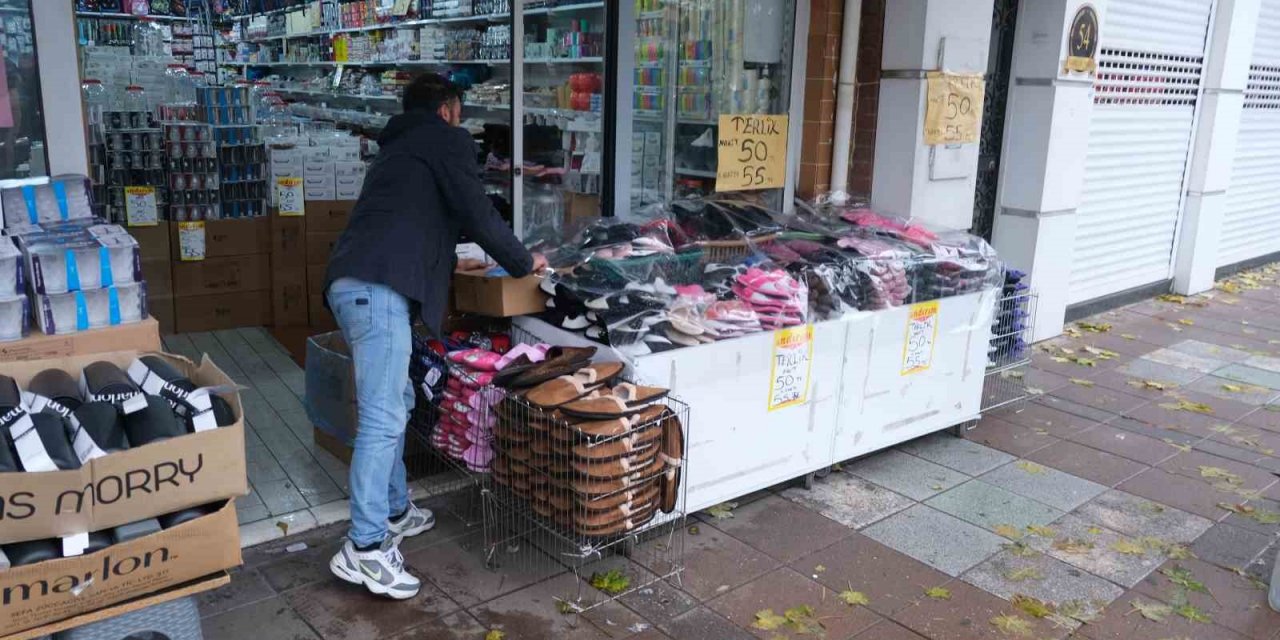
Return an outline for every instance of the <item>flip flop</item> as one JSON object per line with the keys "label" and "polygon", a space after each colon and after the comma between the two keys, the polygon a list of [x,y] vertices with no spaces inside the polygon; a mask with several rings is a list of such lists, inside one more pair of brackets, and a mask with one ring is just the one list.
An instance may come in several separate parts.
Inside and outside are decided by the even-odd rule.
{"label": "flip flop", "polygon": [[684,437],[682,424],[676,415],[668,410],[662,424],[663,434],[659,459],[666,466],[661,481],[661,494],[660,507],[663,513],[672,513],[677,505],[684,451]]}
{"label": "flip flop", "polygon": [[669,390],[664,388],[648,386],[638,386],[631,383],[622,383],[613,387],[612,394],[620,398],[630,406],[647,405],[665,397],[669,394]]}

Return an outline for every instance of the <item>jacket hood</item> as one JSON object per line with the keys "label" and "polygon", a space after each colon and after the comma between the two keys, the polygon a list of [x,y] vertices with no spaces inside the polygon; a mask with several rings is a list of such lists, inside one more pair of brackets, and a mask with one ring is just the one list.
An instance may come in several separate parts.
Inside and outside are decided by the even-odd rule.
{"label": "jacket hood", "polygon": [[416,110],[393,116],[388,122],[378,137],[378,144],[383,146],[405,135],[420,126],[427,125],[442,125],[446,123],[434,112],[423,110]]}

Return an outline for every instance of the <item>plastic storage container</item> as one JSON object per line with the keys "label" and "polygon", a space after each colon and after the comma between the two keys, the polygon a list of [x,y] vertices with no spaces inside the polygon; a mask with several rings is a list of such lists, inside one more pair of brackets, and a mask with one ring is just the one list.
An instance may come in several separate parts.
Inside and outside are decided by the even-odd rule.
{"label": "plastic storage container", "polygon": [[128,235],[110,235],[96,238],[83,231],[71,236],[48,233],[23,236],[21,245],[33,292],[40,294],[55,294],[81,290],[91,290],[141,281],[140,251],[135,239]]}
{"label": "plastic storage container", "polygon": [[0,207],[3,211],[4,227],[28,224],[42,224],[84,219],[92,217],[90,186],[86,176],[69,175],[46,178],[0,181]]}
{"label": "plastic storage container", "polygon": [[30,316],[27,297],[23,295],[6,297],[0,296],[0,342],[7,342],[19,340],[25,336],[29,330]]}
{"label": "plastic storage container", "polygon": [[147,317],[147,301],[145,284],[139,282],[88,291],[75,291],[66,293],[35,296],[33,303],[36,307],[34,314],[42,331],[47,334],[68,334],[115,325],[136,323]]}
{"label": "plastic storage container", "polygon": [[10,238],[0,236],[0,298],[16,295],[22,295],[24,291],[23,265],[21,258],[21,253]]}

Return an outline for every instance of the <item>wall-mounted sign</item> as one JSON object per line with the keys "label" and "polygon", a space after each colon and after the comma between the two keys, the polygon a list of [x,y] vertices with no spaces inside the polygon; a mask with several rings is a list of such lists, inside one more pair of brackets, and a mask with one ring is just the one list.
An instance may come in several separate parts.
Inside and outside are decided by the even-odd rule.
{"label": "wall-mounted sign", "polygon": [[788,115],[760,115],[742,114],[738,115],[721,115],[719,121],[718,156],[716,191],[721,192],[783,188],[786,177]]}
{"label": "wall-mounted sign", "polygon": [[1068,35],[1067,44],[1068,53],[1064,67],[1066,71],[1089,73],[1096,71],[1099,30],[1098,14],[1092,5],[1085,4],[1078,9],[1072,21]]}
{"label": "wall-mounted sign", "polygon": [[978,143],[984,104],[985,82],[983,74],[958,74],[930,71],[927,80],[927,104],[925,117],[924,136],[926,145]]}

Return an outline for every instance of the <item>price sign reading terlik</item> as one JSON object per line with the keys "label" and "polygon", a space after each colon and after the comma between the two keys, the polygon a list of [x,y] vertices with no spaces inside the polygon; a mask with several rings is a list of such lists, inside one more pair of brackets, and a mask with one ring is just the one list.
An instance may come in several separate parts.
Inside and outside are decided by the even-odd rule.
{"label": "price sign reading terlik", "polygon": [[813,324],[784,329],[775,332],[772,356],[768,411],[772,411],[804,404],[808,396],[813,349]]}
{"label": "price sign reading terlik", "polygon": [[745,115],[721,115],[719,121],[718,158],[716,182],[716,191],[721,192],[783,188],[785,183],[787,151],[788,115]]}
{"label": "price sign reading terlik", "polygon": [[925,117],[924,136],[926,145],[978,143],[984,102],[985,81],[982,74],[954,74],[934,71],[928,73],[927,88],[927,105]]}
{"label": "price sign reading terlik", "polygon": [[912,305],[907,322],[901,375],[908,375],[929,369],[931,366],[938,329],[939,302],[934,301]]}

